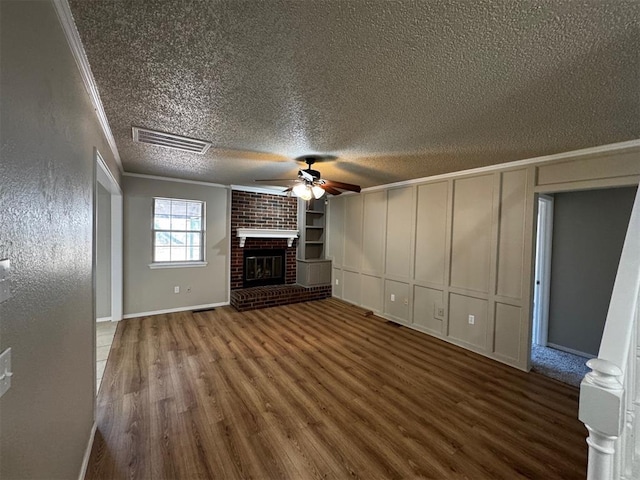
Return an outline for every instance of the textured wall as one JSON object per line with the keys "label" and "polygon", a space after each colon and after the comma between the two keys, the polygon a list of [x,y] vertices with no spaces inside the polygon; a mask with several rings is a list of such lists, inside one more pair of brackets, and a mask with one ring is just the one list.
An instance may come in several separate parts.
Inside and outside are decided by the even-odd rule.
{"label": "textured wall", "polygon": [[[237,228],[246,228],[297,229],[297,199],[293,197],[238,191],[232,191],[231,228],[232,236],[231,259],[231,289],[242,288],[243,250],[239,245],[240,240],[237,236]],[[296,241],[290,249],[285,239],[272,239],[248,238],[243,249],[285,249],[286,267],[285,283],[291,284],[296,282]]]}
{"label": "textured wall", "polygon": [[0,4],[0,59],[0,140],[0,257],[10,257],[13,270],[12,298],[0,305],[0,349],[12,347],[14,377],[11,388],[0,400],[0,478],[77,478],[94,419],[95,381],[95,327],[92,296],[93,148],[97,147],[111,166],[115,163],[99,129],[97,120],[53,7],[49,1],[14,2],[3,0]]}
{"label": "textured wall", "polygon": [[555,194],[554,214],[548,342],[581,352],[597,356],[619,261],[635,195],[636,188],[622,188]]}
{"label": "textured wall", "polygon": [[[182,308],[228,302],[228,202],[229,192],[227,188],[124,176],[124,315],[131,315],[168,309]],[[152,261],[152,211],[153,197],[163,197],[204,201],[206,205],[206,243],[205,258],[209,265],[203,267],[149,269],[149,265]],[[180,286],[180,294],[174,294],[174,286]]]}

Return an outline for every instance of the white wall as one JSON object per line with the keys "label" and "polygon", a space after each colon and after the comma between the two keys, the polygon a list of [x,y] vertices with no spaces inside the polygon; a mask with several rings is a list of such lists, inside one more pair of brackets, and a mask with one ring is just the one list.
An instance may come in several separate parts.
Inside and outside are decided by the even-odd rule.
{"label": "white wall", "polygon": [[115,165],[52,4],[48,1],[4,1],[0,2],[0,212],[0,258],[8,257],[12,265],[12,298],[0,304],[0,350],[12,347],[13,373],[11,389],[0,399],[0,479],[78,478],[94,419],[95,383],[95,327],[92,285],[93,247],[94,147],[98,148],[109,165]]}
{"label": "white wall", "polygon": [[[386,318],[435,336],[521,369],[528,369],[530,353],[531,286],[536,192],[544,192],[637,184],[640,171],[640,148],[632,147],[613,152],[587,154],[540,163],[528,162],[469,173],[452,174],[396,186],[366,190],[362,194],[331,197],[329,204],[328,257],[333,260],[334,296],[369,309]],[[469,324],[469,315],[474,315],[474,324]]]}
{"label": "white wall", "polygon": [[[124,314],[128,317],[143,313],[227,303],[229,295],[229,248],[230,222],[229,215],[230,189],[221,187],[136,177],[124,176]],[[205,258],[208,263],[207,267],[195,267],[152,269],[148,267],[152,260],[152,206],[154,197],[163,197],[204,201],[206,205],[206,245]],[[180,286],[180,294],[174,294],[174,286]],[[189,286],[192,292],[187,292]]]}

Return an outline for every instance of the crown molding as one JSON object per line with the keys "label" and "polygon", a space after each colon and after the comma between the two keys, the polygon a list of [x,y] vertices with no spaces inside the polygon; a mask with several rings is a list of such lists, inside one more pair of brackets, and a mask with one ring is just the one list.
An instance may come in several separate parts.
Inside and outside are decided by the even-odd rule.
{"label": "crown molding", "polygon": [[191,180],[177,178],[143,174],[124,172],[122,175],[125,177],[130,177],[139,178],[162,181],[190,184],[229,189],[228,185],[219,184],[210,182]]}
{"label": "crown molding", "polygon": [[[488,166],[425,177],[369,187],[361,189],[363,193],[380,190],[394,188],[447,179],[463,176],[486,173],[532,165],[537,165],[550,162],[566,160],[602,154],[612,153],[624,150],[636,148],[640,148],[640,139],[633,140],[560,153],[503,163]],[[350,192],[345,192],[347,195],[356,193]]]}
{"label": "crown molding", "polygon": [[52,0],[57,15],[77,65],[83,82],[92,103],[101,128],[120,171],[124,172],[123,166],[121,160],[106,114],[103,107],[97,87],[77,29],[67,0]]}
{"label": "crown molding", "polygon": [[231,191],[239,191],[253,193],[258,193],[275,195],[282,196],[287,196],[287,192],[266,187],[249,186],[239,185],[231,185]]}

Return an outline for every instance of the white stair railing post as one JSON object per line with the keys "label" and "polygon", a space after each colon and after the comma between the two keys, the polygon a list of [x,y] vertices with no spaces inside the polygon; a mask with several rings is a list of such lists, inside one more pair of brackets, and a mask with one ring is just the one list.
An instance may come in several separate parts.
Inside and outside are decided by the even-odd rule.
{"label": "white stair railing post", "polygon": [[587,480],[612,480],[614,476],[614,459],[616,441],[622,432],[624,417],[624,392],[621,382],[622,370],[614,364],[608,361],[596,358],[588,361],[587,365],[592,371],[587,374],[581,383],[579,417],[586,427],[589,433],[587,440],[589,451]]}

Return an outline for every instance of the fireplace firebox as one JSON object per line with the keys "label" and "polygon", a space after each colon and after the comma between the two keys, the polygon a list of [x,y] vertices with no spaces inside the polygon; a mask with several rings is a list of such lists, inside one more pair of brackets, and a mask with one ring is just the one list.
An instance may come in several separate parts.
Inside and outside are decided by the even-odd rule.
{"label": "fireplace firebox", "polygon": [[261,249],[257,250],[246,250],[242,253],[244,258],[243,265],[243,288],[270,285],[284,284],[286,268],[285,261],[285,251],[281,249]]}

